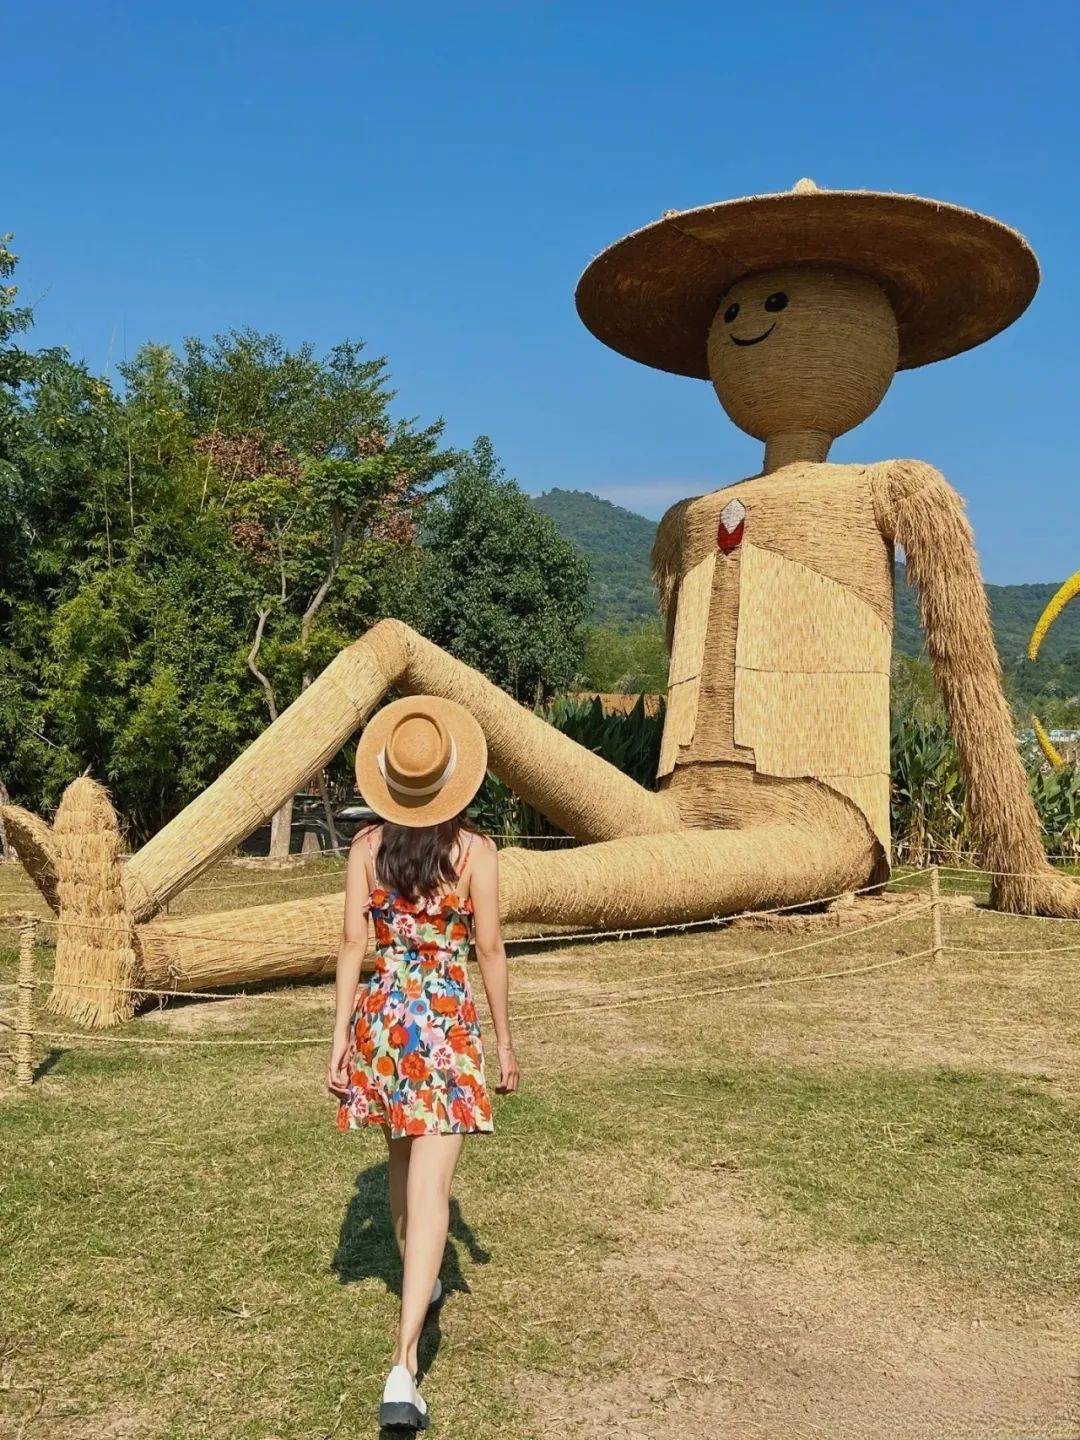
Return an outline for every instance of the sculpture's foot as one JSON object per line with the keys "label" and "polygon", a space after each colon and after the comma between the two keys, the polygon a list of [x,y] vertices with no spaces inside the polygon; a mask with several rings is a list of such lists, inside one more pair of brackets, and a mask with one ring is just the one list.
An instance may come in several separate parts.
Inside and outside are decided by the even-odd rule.
{"label": "sculpture's foot", "polygon": [[104,789],[86,776],[70,784],[62,797],[51,836],[59,907],[53,986],[46,1005],[55,1013],[90,1027],[106,1026],[130,1017],[135,1009],[136,966],[132,924],[125,897],[116,814]]}
{"label": "sculpture's foot", "polygon": [[342,933],[343,898],[340,892],[329,895],[218,912],[157,920],[136,928],[135,943],[138,951],[140,982],[149,990],[177,991],[216,990],[224,987],[333,974]]}

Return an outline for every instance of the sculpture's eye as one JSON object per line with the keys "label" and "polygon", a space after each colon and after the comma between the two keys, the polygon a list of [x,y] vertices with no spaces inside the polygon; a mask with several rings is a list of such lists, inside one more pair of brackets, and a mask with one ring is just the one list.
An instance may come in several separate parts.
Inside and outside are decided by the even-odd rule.
{"label": "sculpture's eye", "polygon": [[783,292],[774,292],[765,299],[764,304],[765,310],[771,313],[782,311],[789,304],[789,298],[787,294]]}
{"label": "sculpture's eye", "polygon": [[740,307],[738,303],[733,303],[727,307],[724,313],[724,322],[730,324],[736,319],[740,311]]}

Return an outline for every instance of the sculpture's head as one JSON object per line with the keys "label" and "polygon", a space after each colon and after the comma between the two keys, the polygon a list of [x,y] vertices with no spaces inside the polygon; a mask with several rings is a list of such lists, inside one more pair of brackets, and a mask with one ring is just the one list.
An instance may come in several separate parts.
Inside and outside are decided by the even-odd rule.
{"label": "sculpture's head", "polygon": [[760,439],[801,431],[819,432],[831,439],[855,427],[877,408],[895,374],[898,356],[897,318],[885,291],[874,279],[848,270],[807,266],[790,266],[747,276],[725,292],[709,329],[707,343],[708,372],[723,408],[738,427]]}
{"label": "sculpture's head", "polygon": [[586,325],[615,350],[663,370],[711,380],[723,407],[738,427],[768,442],[772,464],[798,458],[823,458],[832,439],[857,425],[878,406],[896,370],[927,364],[980,344],[1018,318],[1035,293],[1039,276],[1036,258],[1020,234],[978,213],[918,197],[863,191],[824,191],[804,179],[792,190],[675,212],[613,244],[588,266],[577,285],[577,308]]}

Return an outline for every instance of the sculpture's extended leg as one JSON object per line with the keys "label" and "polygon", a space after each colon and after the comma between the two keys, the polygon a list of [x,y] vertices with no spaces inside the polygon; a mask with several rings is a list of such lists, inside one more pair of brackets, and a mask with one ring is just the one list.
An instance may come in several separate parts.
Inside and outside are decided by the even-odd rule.
{"label": "sculpture's extended leg", "polygon": [[[507,848],[500,857],[500,908],[505,919],[613,929],[691,921],[776,905],[794,905],[839,894],[868,884],[875,869],[875,843],[861,815],[839,798],[822,795],[807,819],[776,819],[740,830],[694,830],[630,837],[550,853]],[[147,985],[179,989],[207,989],[254,980],[325,974],[333,971],[341,933],[343,899],[339,895],[155,923],[136,929],[141,972]]]}
{"label": "sculpture's extended leg", "polygon": [[575,836],[588,841],[677,828],[680,823],[674,802],[641,786],[540,719],[478,673],[396,620],[376,624],[364,637],[339,654],[309,688],[212,784],[129,861],[124,877],[132,917],[143,919],[265,820],[342,746],[392,685],[411,693],[428,692],[459,701],[480,721],[488,741],[491,768],[521,796]]}
{"label": "sculpture's extended leg", "polygon": [[840,894],[867,885],[874,868],[875,846],[861,817],[837,804],[828,828],[777,821],[738,830],[685,830],[678,833],[627,838],[551,853],[511,850],[502,854],[500,885],[504,918],[614,928],[684,922],[778,905],[793,905]]}

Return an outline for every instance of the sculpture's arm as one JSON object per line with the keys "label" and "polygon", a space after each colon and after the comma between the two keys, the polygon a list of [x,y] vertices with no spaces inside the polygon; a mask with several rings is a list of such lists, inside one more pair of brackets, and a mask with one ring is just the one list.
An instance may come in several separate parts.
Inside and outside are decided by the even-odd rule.
{"label": "sculpture's arm", "polygon": [[984,862],[996,875],[995,901],[1011,911],[1080,915],[1080,887],[1053,869],[1046,860],[1038,817],[1030,795],[1002,685],[1002,677],[972,533],[960,498],[935,468],[917,461],[897,460],[870,468],[878,524],[886,537],[904,547],[909,576],[918,586],[921,613],[936,682],[946,704],[966,783],[968,811]]}

